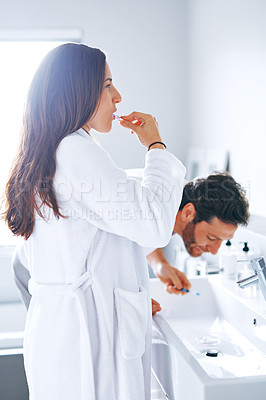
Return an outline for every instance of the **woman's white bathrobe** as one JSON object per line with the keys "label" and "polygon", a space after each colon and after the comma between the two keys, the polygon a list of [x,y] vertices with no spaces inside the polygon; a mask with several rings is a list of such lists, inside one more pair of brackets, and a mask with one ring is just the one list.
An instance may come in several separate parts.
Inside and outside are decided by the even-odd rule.
{"label": "woman's white bathrobe", "polygon": [[29,290],[32,295],[25,328],[24,359],[31,400],[146,400],[150,398],[151,305],[148,284],[148,272],[143,247],[161,247],[169,243],[181,197],[185,168],[173,155],[164,150],[154,149],[146,153],[143,183],[128,178],[125,172],[116,166],[106,151],[82,129],[63,139],[56,152],[56,170],[54,184],[61,213],[68,217],[56,219],[48,209],[44,210],[47,220],[37,217],[32,235],[24,244],[30,273]]}

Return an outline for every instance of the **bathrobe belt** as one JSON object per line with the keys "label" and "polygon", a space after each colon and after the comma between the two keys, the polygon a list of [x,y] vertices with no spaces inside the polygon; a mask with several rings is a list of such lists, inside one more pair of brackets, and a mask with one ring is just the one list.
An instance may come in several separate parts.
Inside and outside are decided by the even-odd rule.
{"label": "bathrobe belt", "polygon": [[85,343],[84,348],[81,348],[81,359],[83,363],[81,370],[82,372],[81,380],[82,386],[82,400],[95,400],[95,395],[94,378],[92,358],[91,346],[89,333],[85,297],[84,296],[84,292],[88,287],[92,285],[92,281],[89,270],[81,276],[73,284],[41,284],[36,282],[31,278],[28,284],[28,289],[32,296],[43,297],[49,296],[68,295],[76,298],[79,312],[82,335]]}

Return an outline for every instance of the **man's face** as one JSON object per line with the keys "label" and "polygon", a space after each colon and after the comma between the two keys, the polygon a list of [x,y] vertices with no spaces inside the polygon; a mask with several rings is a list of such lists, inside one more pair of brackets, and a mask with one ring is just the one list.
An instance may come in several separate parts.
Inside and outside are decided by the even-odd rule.
{"label": "man's face", "polygon": [[203,252],[209,252],[212,254],[216,254],[218,251],[222,243],[222,241],[232,239],[233,236],[237,228],[237,226],[230,224],[224,223],[215,216],[209,223],[202,221],[195,224],[189,221],[183,230],[181,235],[185,246],[187,251],[192,257],[196,257],[200,256]]}

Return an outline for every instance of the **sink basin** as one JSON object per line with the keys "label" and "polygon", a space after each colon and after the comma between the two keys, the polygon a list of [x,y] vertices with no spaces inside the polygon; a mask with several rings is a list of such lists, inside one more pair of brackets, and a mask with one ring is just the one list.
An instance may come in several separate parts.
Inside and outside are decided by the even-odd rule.
{"label": "sink basin", "polygon": [[[230,282],[226,285],[222,283],[220,277],[211,279],[192,279],[192,292],[184,296],[166,293],[163,283],[157,280],[151,280],[151,296],[161,304],[163,310],[153,317],[154,328],[161,337],[161,342],[156,341],[160,356],[153,356],[153,371],[161,383],[165,393],[172,400],[217,400],[224,399],[231,400],[239,399],[244,400],[253,398],[257,400],[266,400],[266,304],[259,296],[257,300],[261,305],[260,311],[253,308],[254,300],[245,299],[239,295],[239,290],[234,282]],[[195,295],[197,291],[201,295]]]}

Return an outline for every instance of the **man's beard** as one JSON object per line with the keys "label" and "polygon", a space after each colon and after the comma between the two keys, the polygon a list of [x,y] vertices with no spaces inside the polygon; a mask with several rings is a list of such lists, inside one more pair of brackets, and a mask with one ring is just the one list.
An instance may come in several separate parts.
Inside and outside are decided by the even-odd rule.
{"label": "man's beard", "polygon": [[191,245],[195,245],[195,235],[194,237],[195,228],[196,224],[192,222],[189,222],[184,229],[182,233],[182,238],[186,249],[189,255],[193,256],[194,258],[193,251],[194,247]]}

